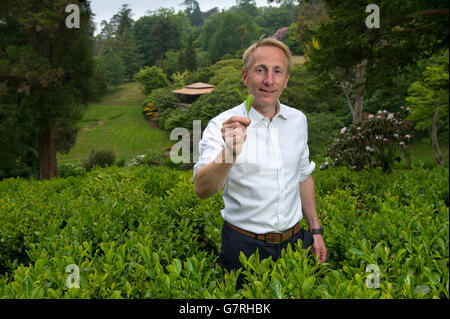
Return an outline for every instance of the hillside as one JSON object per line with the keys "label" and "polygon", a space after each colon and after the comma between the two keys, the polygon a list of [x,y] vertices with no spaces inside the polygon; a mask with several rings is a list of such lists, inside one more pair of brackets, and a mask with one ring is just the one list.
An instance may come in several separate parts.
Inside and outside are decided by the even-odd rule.
{"label": "hillside", "polygon": [[80,129],[77,136],[76,143],[68,154],[58,154],[58,164],[65,164],[70,163],[76,165],[81,165],[88,157],[91,150],[108,149],[114,150],[116,156],[116,160],[125,159],[126,162],[140,154],[145,154],[150,150],[163,151],[172,144],[169,138],[169,133],[151,126],[143,117],[141,111],[141,105],[146,97],[140,92],[138,83],[126,83],[109,92],[97,103],[90,104],[80,124]]}

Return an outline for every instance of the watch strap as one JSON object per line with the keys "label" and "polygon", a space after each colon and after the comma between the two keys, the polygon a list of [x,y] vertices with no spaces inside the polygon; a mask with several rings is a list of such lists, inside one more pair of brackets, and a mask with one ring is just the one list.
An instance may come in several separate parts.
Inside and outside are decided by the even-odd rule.
{"label": "watch strap", "polygon": [[318,234],[322,235],[324,232],[324,230],[321,226],[320,228],[314,229],[310,229],[309,232],[314,235],[317,234]]}

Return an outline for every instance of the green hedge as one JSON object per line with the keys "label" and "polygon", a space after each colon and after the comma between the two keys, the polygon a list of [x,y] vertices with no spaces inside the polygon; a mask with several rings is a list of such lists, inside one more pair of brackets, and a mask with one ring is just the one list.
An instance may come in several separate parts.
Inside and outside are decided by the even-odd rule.
{"label": "green hedge", "polygon": [[[203,202],[194,194],[192,182],[192,171],[180,172],[163,167],[140,166],[128,168],[96,168],[82,176],[55,179],[48,181],[9,179],[0,182],[0,298],[308,298],[448,298],[449,266],[449,251],[448,168],[423,169],[419,168],[385,174],[378,170],[357,173],[343,168],[314,172],[320,219],[326,231],[324,237],[329,254],[326,264],[309,263],[305,251],[286,250],[276,263],[270,259],[259,261],[255,255],[241,260],[247,266],[243,271],[249,281],[241,291],[234,290],[237,274],[223,271],[218,262],[220,247],[220,231],[223,221],[219,212],[223,206],[220,193]],[[66,281],[69,275],[65,268],[73,263],[79,268],[80,288],[67,288]],[[380,288],[369,288],[365,281],[372,276],[368,269],[370,264],[377,265],[380,275]]]}

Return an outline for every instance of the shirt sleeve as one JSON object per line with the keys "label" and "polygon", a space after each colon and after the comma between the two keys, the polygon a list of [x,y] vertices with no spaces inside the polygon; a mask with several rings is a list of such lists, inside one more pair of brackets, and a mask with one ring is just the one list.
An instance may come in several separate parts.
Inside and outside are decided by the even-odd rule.
{"label": "shirt sleeve", "polygon": [[307,142],[308,142],[308,128],[307,123],[306,116],[303,117],[303,122],[304,122],[302,126],[304,129],[302,135],[304,139],[303,147],[300,160],[299,167],[300,172],[299,177],[299,181],[300,183],[307,179],[308,176],[314,171],[315,167],[315,162],[310,162],[309,159],[309,150]]}
{"label": "shirt sleeve", "polygon": [[218,121],[211,120],[208,124],[203,133],[202,138],[199,143],[199,158],[198,162],[194,165],[193,172],[193,180],[196,173],[199,168],[212,162],[222,150],[225,145],[222,136]]}

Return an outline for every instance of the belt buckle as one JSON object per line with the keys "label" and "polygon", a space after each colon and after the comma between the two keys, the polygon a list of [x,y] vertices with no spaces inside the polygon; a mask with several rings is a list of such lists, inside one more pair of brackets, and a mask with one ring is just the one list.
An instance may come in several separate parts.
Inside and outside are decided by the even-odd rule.
{"label": "belt buckle", "polygon": [[[271,233],[266,233],[265,236],[264,240],[266,243],[273,244],[278,244],[282,242],[283,240],[283,233],[281,232],[269,232]],[[266,237],[269,235],[272,235],[270,234],[279,234],[280,236],[280,240],[278,241],[272,241]]]}

